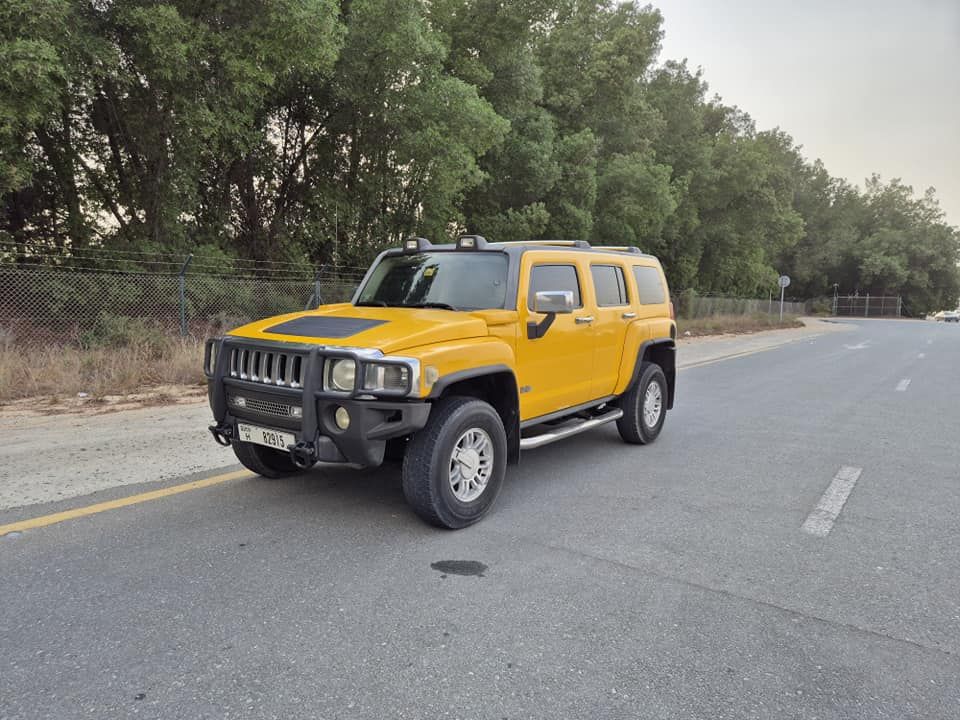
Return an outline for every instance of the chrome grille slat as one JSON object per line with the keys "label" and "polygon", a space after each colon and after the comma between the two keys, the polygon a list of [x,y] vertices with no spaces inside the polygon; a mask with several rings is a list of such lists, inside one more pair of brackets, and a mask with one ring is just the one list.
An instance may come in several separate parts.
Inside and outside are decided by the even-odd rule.
{"label": "chrome grille slat", "polygon": [[284,356],[282,353],[274,353],[274,363],[271,375],[275,384],[280,385],[285,385],[281,370],[281,361]]}
{"label": "chrome grille slat", "polygon": [[295,388],[301,388],[304,356],[299,353],[257,350],[240,347],[230,348],[229,373],[231,377],[265,384]]}

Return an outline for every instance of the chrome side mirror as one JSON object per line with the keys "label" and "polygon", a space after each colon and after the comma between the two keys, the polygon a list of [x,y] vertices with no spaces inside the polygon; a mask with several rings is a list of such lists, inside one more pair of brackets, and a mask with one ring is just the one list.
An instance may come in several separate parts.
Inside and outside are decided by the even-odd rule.
{"label": "chrome side mirror", "polygon": [[572,291],[541,291],[535,293],[533,307],[534,311],[538,313],[557,314],[565,314],[572,313],[574,309],[574,295]]}

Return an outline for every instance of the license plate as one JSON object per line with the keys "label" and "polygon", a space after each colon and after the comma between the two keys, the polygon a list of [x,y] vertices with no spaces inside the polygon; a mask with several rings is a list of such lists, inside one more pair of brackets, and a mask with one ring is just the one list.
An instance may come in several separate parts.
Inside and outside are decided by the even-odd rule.
{"label": "license plate", "polygon": [[287,450],[288,446],[296,444],[296,439],[293,434],[253,425],[241,423],[237,425],[239,440],[282,450]]}

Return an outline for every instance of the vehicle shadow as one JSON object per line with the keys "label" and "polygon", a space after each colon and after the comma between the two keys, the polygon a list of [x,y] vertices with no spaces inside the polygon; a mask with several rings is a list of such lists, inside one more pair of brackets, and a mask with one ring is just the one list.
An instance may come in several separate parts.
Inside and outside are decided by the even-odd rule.
{"label": "vehicle shadow", "polygon": [[[308,471],[280,480],[252,478],[245,483],[271,511],[341,522],[372,523],[380,527],[433,529],[420,521],[407,506],[401,486],[401,463],[389,462],[378,468],[360,469],[336,465],[318,465]],[[523,454],[519,465],[508,466],[505,481],[493,512],[507,504],[520,514],[529,503],[529,512],[542,513],[542,504],[551,493],[569,491],[581,486],[583,469],[603,462],[614,443],[622,453],[624,446],[614,427],[602,428]]]}

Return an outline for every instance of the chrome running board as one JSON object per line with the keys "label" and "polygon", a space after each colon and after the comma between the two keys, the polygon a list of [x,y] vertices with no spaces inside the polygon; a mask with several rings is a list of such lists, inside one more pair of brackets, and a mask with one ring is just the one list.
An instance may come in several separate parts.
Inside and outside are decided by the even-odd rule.
{"label": "chrome running board", "polygon": [[520,438],[520,450],[526,450],[533,449],[592,429],[604,424],[615,421],[623,416],[622,409],[614,408],[597,417],[582,421],[574,425],[526,438]]}

